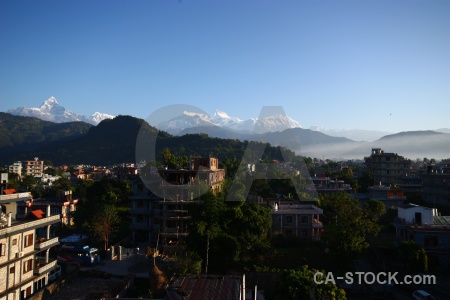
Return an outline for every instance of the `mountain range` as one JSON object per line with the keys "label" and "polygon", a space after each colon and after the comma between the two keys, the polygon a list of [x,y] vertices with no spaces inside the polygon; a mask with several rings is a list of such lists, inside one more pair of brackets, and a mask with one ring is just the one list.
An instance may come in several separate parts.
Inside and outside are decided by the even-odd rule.
{"label": "mountain range", "polygon": [[[216,110],[211,116],[205,113],[186,111],[158,124],[149,124],[171,136],[196,136],[205,134],[212,138],[245,141],[255,141],[269,143],[274,146],[282,146],[304,156],[335,159],[360,159],[370,154],[372,148],[381,148],[386,152],[394,152],[412,159],[426,157],[440,159],[450,157],[450,130],[445,128],[434,131],[415,131],[392,134],[386,134],[374,140],[367,139],[358,141],[342,136],[336,136],[342,131],[334,130],[332,134],[325,134],[326,130],[322,128],[305,129],[297,122],[284,114],[277,113],[273,115],[267,114],[263,117],[244,120],[230,116],[224,112]],[[66,110],[52,96],[38,108],[22,108],[11,110],[17,114],[31,115],[35,114],[39,119],[54,120],[40,123],[38,119],[32,118],[21,118],[15,119],[9,114],[3,112],[0,116],[0,121],[4,126],[0,127],[0,148],[12,153],[24,146],[31,151],[42,149],[42,145],[72,139],[83,139],[97,130],[98,126],[111,122],[118,123],[117,118],[110,119],[114,116],[97,113],[98,119],[90,118],[88,123],[86,118]],[[117,139],[126,140],[133,144],[137,143],[125,136],[121,137],[115,133],[109,133],[97,138],[104,143],[118,144]],[[362,130],[352,132],[364,138],[369,132]],[[108,147],[96,141],[97,146],[101,149]],[[123,118],[119,118],[124,128],[128,126]],[[373,132],[372,138],[384,132]],[[62,123],[69,120],[76,120],[76,122]],[[146,121],[130,117],[142,123]],[[49,149],[44,155],[52,155]],[[88,125],[97,123],[101,122],[96,126]],[[122,129],[113,126],[117,131]],[[71,152],[65,149],[62,153]],[[118,162],[111,158],[107,160]]]}
{"label": "mountain range", "polygon": [[35,117],[42,120],[58,123],[72,122],[81,121],[94,125],[99,124],[102,120],[114,118],[114,116],[108,114],[96,112],[89,116],[80,115],[74,112],[69,111],[59,104],[57,100],[53,96],[48,99],[42,103],[40,107],[31,108],[21,107],[9,110],[7,112],[13,115],[31,117]]}

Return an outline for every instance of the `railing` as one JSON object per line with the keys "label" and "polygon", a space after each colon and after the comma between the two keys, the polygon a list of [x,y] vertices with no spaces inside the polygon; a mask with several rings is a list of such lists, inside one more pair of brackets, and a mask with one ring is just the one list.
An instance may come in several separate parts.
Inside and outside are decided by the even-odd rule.
{"label": "railing", "polygon": [[37,243],[36,242],[34,246],[35,250],[39,250],[39,251],[47,248],[55,246],[59,244],[59,239],[58,237],[54,237],[56,238],[49,239],[42,242]]}
{"label": "railing", "polygon": [[18,193],[6,195],[0,195],[0,201],[5,200],[19,199],[24,198],[32,198],[31,194],[30,192],[26,192],[24,193]]}
{"label": "railing", "polygon": [[43,265],[44,266],[35,267],[34,272],[35,275],[41,275],[47,273],[56,266],[57,262],[57,260],[53,260],[48,263]]}
{"label": "railing", "polygon": [[8,233],[12,233],[23,230],[26,230],[56,223],[60,221],[60,215],[53,215],[55,216],[46,217],[38,220],[32,221],[26,221],[12,224],[11,227],[7,227],[0,229],[0,236],[2,236]]}

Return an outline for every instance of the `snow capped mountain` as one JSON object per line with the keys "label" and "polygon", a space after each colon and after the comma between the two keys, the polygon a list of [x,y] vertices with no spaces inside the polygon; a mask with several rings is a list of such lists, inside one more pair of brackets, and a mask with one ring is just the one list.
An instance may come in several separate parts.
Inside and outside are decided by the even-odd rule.
{"label": "snow capped mountain", "polygon": [[183,114],[166,122],[164,122],[158,125],[158,129],[163,130],[172,134],[177,134],[188,128],[206,126],[215,126],[236,131],[240,131],[260,133],[280,131],[290,128],[302,127],[299,123],[285,115],[278,114],[266,117],[260,120],[256,118],[251,118],[246,120],[242,120],[236,117],[231,117],[225,112],[218,110],[216,110],[211,116],[206,114],[184,111]]}
{"label": "snow capped mountain", "polygon": [[40,107],[36,108],[31,108],[21,107],[7,111],[9,113],[15,115],[21,116],[34,117],[38,118],[42,120],[54,122],[59,123],[71,122],[76,121],[83,121],[91,124],[96,125],[105,119],[115,118],[114,116],[97,112],[90,116],[79,115],[73,112],[66,110],[63,106],[59,105],[58,101],[52,96],[44,102]]}

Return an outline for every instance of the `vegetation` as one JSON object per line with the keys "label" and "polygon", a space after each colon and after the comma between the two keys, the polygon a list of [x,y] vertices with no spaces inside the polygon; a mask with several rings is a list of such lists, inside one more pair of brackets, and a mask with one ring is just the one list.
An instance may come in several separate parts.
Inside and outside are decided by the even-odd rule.
{"label": "vegetation", "polygon": [[[331,281],[327,281],[326,278],[327,273],[322,270],[311,269],[306,265],[295,269],[291,269],[282,271],[279,278],[276,282],[273,290],[265,292],[266,299],[271,300],[321,299],[324,298],[328,298],[334,300],[344,300],[346,299],[344,290],[337,287],[335,283]],[[323,281],[323,284],[318,284],[314,281],[314,277],[317,272],[319,272],[324,275],[316,277],[317,281]],[[311,298],[312,293],[315,297]]]}
{"label": "vegetation", "polygon": [[[253,265],[255,261],[269,249],[270,245],[268,235],[271,223],[270,210],[253,203],[245,202],[225,201],[226,197],[226,193],[221,193],[215,194],[209,193],[202,196],[197,203],[192,204],[189,208],[191,216],[190,228],[191,228],[187,241],[188,248],[196,253],[204,259],[204,268],[208,266],[209,270],[219,271],[223,271],[231,266],[242,265]],[[210,258],[206,261],[207,253]]]}
{"label": "vegetation", "polygon": [[381,228],[377,222],[378,216],[384,214],[384,210],[378,202],[371,202],[363,209],[359,207],[359,201],[350,197],[347,193],[340,192],[321,196],[321,205],[324,211],[324,224],[326,229],[321,239],[326,242],[334,253],[344,260],[350,258],[368,248],[369,244],[366,238],[371,235],[377,235]]}

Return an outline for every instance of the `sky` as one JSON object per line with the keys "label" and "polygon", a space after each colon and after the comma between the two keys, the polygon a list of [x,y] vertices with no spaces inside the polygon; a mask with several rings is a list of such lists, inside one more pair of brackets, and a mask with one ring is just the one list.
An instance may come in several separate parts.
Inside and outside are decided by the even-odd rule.
{"label": "sky", "polygon": [[450,128],[450,1],[364,1],[310,1],[220,0],[196,1],[192,0],[72,1],[0,1],[0,111],[21,107],[36,107],[53,95],[63,107],[79,114],[90,115],[95,112],[146,118],[156,110],[170,104],[188,104],[210,113],[218,109],[241,119],[257,117],[263,106],[282,106],[287,115],[298,121],[303,127],[318,126],[330,129],[363,129],[393,132]]}

